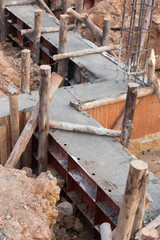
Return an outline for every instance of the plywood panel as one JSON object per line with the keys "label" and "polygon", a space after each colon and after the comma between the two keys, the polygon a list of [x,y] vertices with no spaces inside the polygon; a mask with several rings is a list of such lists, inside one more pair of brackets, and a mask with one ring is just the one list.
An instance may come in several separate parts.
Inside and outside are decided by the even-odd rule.
{"label": "plywood panel", "polygon": [[[132,138],[133,139],[140,138],[148,134],[150,134],[155,133],[160,131],[160,105],[156,94],[145,97],[143,98],[138,99],[140,100],[136,108],[133,125]],[[107,128],[112,129],[124,110],[125,102],[121,102],[113,104],[112,104],[88,110],[88,113],[100,123],[103,127]]]}

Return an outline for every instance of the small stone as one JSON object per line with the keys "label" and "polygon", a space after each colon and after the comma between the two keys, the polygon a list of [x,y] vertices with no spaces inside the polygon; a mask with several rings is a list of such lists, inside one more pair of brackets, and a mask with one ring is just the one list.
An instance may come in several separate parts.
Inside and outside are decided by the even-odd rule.
{"label": "small stone", "polygon": [[142,154],[145,155],[145,151],[142,151]]}
{"label": "small stone", "polygon": [[59,214],[57,220],[57,222],[61,221],[61,218],[62,220],[64,216],[69,216],[73,215],[73,208],[72,204],[68,203],[70,202],[65,201],[57,205],[57,209]]}
{"label": "small stone", "polygon": [[81,233],[83,231],[84,227],[82,223],[79,218],[75,218],[75,221],[73,229],[78,232]]}
{"label": "small stone", "polygon": [[11,217],[12,216],[8,215],[6,217],[7,220],[11,219]]}
{"label": "small stone", "polygon": [[28,177],[32,177],[33,176],[32,171],[32,169],[27,167],[23,167],[22,170],[23,171],[25,171],[27,176]]}
{"label": "small stone", "polygon": [[70,229],[74,227],[75,219],[75,217],[73,216],[64,216],[63,218],[59,223],[59,224],[61,227],[65,227],[66,229]]}
{"label": "small stone", "polygon": [[74,235],[72,238],[73,240],[78,238],[77,235]]}

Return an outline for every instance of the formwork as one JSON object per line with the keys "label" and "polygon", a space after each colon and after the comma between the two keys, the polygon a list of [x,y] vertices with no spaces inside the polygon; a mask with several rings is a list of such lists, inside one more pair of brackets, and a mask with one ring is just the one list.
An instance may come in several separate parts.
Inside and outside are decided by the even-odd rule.
{"label": "formwork", "polygon": [[[109,222],[113,229],[116,227],[120,206],[122,202],[130,161],[136,158],[126,148],[121,145],[117,139],[110,137],[89,135],[91,134],[78,133],[56,130],[50,130],[49,137],[49,162],[53,167],[66,182],[66,194],[75,204],[97,231],[99,226],[103,222]],[[64,87],[58,90],[50,105],[50,120],[82,124],[83,125],[112,128],[124,110],[124,102],[110,104],[79,112],[70,105],[70,101],[76,101],[80,103],[84,103],[108,97],[113,99],[127,92],[128,81],[124,81],[122,72],[119,75],[119,81],[117,82],[116,75],[117,65],[112,59],[101,54],[94,54],[91,56],[86,56],[70,59],[68,63],[68,76],[70,81],[75,81],[75,83],[88,82],[79,85]],[[20,30],[26,28],[32,28],[34,24],[34,10],[38,7],[34,6],[28,5],[27,6],[11,7],[6,7],[6,13],[8,16],[8,37],[20,48],[27,47],[32,50],[33,46],[33,40],[31,36],[21,37]],[[154,133],[159,131],[160,112],[156,94],[151,95],[140,99],[136,109],[132,138],[138,138],[150,133]],[[56,64],[53,60],[53,55],[57,53],[58,43],[58,33],[42,34],[41,43],[41,63],[50,64],[56,71]],[[160,214],[160,181],[150,172],[150,179],[148,187],[148,193],[153,197],[153,203],[149,209],[145,212],[145,220],[147,221]],[[67,51],[81,50],[85,48],[92,47],[92,44],[83,39],[77,34],[73,32],[68,32]],[[26,102],[23,98],[19,101],[22,106],[19,106],[20,116],[25,108],[34,107],[38,100],[38,92],[31,95],[20,95],[19,98],[28,97]],[[1,113],[1,122],[9,125],[9,101],[7,97],[0,99]],[[32,141],[32,154],[34,164],[38,164],[37,158],[38,136],[38,132],[35,132]],[[52,17],[43,11],[42,18],[42,27],[57,26]],[[146,87],[142,83],[138,80],[140,87]],[[10,131],[8,129],[7,136],[9,140]]]}

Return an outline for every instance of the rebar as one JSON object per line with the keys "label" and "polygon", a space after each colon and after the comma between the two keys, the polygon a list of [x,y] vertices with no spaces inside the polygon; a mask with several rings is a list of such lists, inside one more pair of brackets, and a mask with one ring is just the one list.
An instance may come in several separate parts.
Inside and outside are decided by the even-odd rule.
{"label": "rebar", "polygon": [[143,76],[143,83],[146,70],[146,66],[148,53],[149,42],[153,11],[154,4],[154,0],[124,0],[123,9],[122,23],[121,30],[121,35],[119,53],[118,65],[118,69],[120,69],[120,66],[125,75],[126,75],[129,80],[131,75],[135,82],[138,76]]}

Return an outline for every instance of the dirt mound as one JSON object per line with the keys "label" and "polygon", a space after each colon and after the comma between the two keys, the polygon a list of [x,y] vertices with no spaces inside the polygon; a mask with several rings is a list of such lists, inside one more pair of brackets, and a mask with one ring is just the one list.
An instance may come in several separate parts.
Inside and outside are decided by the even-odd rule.
{"label": "dirt mound", "polygon": [[13,240],[22,240],[26,239],[35,240],[45,240],[54,239],[53,235],[49,228],[53,226],[56,222],[56,217],[58,216],[58,212],[55,208],[55,204],[59,198],[60,189],[57,185],[57,180],[52,176],[50,172],[42,173],[39,177],[35,178],[28,178],[25,171],[22,171],[14,169],[6,169],[0,165],[0,187],[1,191],[0,198],[0,239]]}
{"label": "dirt mound", "polygon": [[[96,3],[94,7],[87,11],[87,13],[91,19],[98,27],[102,29],[103,25],[103,20],[104,18],[108,18],[110,21],[110,25],[111,29],[120,29],[121,25],[121,14],[122,10],[121,5],[121,1],[115,0],[106,0],[104,1],[103,1]],[[111,30],[110,35],[110,42],[113,43],[117,44],[119,42],[120,38],[120,32],[115,31]],[[82,32],[82,36],[95,43],[99,45],[96,41],[93,36],[88,29],[83,29]]]}

